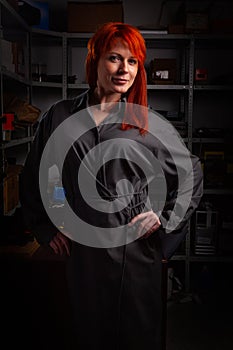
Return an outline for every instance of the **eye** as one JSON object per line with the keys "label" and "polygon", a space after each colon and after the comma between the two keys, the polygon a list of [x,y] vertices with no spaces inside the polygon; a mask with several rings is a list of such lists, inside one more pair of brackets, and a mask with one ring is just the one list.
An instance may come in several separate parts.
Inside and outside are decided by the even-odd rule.
{"label": "eye", "polygon": [[110,61],[113,62],[118,62],[120,60],[119,56],[115,55],[111,55],[109,58]]}
{"label": "eye", "polygon": [[129,64],[132,65],[136,65],[138,63],[137,59],[133,58],[132,58],[128,60]]}

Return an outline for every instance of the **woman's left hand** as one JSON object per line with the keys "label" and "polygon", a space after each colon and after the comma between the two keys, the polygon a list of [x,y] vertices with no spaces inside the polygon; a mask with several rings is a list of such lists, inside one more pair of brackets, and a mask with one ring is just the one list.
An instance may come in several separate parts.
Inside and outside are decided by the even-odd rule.
{"label": "woman's left hand", "polygon": [[70,242],[69,240],[62,232],[58,231],[57,233],[52,239],[49,244],[49,245],[53,250],[56,254],[62,255],[67,254],[69,257],[70,255]]}
{"label": "woman's left hand", "polygon": [[136,216],[130,221],[129,226],[132,226],[136,224],[137,223],[139,223],[138,228],[138,233],[139,237],[143,236],[143,238],[147,238],[148,237],[161,226],[161,223],[158,216],[151,210],[150,211],[143,213],[141,213]]}

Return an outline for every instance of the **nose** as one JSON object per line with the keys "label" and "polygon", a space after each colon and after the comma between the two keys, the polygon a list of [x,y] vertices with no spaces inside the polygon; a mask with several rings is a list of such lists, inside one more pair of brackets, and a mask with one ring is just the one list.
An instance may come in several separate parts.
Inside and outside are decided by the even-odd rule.
{"label": "nose", "polygon": [[119,72],[120,74],[127,73],[128,71],[128,65],[127,60],[122,60],[120,65],[119,68]]}

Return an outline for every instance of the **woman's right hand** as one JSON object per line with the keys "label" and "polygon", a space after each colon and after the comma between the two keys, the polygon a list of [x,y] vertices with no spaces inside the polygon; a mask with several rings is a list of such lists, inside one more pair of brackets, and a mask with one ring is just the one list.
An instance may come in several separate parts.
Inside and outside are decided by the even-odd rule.
{"label": "woman's right hand", "polygon": [[138,237],[148,238],[154,231],[158,230],[161,225],[160,219],[154,211],[150,210],[150,211],[142,213],[139,214],[134,217],[129,224],[129,226],[132,226],[138,223]]}
{"label": "woman's right hand", "polygon": [[50,242],[49,245],[53,250],[55,253],[56,254],[62,255],[67,254],[69,257],[70,255],[70,242],[68,238],[63,234],[59,231],[53,238]]}

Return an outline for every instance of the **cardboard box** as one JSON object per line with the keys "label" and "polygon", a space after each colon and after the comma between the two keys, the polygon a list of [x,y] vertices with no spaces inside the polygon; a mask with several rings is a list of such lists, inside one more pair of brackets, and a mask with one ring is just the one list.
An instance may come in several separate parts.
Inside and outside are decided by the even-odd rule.
{"label": "cardboard box", "polygon": [[171,34],[181,34],[185,33],[185,28],[183,24],[169,24],[168,27],[168,32]]}
{"label": "cardboard box", "polygon": [[107,2],[94,2],[84,3],[68,2],[67,7],[67,32],[87,32],[92,33],[96,31],[98,27],[107,22],[123,22],[123,7],[122,2],[116,2],[111,1]]}
{"label": "cardboard box", "polygon": [[149,75],[148,79],[151,84],[175,84],[176,82],[177,77],[176,70],[176,59],[164,58],[155,58],[150,62]]}
{"label": "cardboard box", "polygon": [[222,34],[226,34],[233,33],[233,19],[229,19],[231,18],[227,19],[220,19],[212,20],[210,24],[211,32],[213,33]]}
{"label": "cardboard box", "polygon": [[192,12],[188,12],[186,15],[186,19],[185,28],[186,33],[204,33],[208,32],[209,28],[209,19],[207,14],[205,13]]}
{"label": "cardboard box", "polygon": [[205,68],[196,68],[195,71],[195,81],[198,82],[207,82],[207,76],[208,78],[207,69]]}

